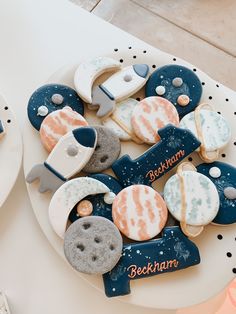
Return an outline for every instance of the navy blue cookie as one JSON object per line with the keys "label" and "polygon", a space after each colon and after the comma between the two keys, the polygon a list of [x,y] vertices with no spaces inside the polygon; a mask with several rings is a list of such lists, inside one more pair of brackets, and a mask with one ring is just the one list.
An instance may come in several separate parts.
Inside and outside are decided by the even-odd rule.
{"label": "navy blue cookie", "polygon": [[[98,194],[94,195],[90,195],[84,199],[88,200],[92,203],[93,207],[93,216],[101,216],[108,219],[112,221],[112,204],[109,204],[105,203],[104,198],[104,194]],[[105,184],[111,191],[117,195],[122,189],[122,187],[118,181],[113,177],[109,175],[105,174],[95,174],[90,176],[88,176],[99,181]],[[73,209],[70,214],[69,219],[72,222],[76,221],[79,218],[77,214],[77,204]]]}
{"label": "navy blue cookie", "polygon": [[197,171],[203,174],[209,178],[215,185],[219,194],[220,200],[220,206],[219,211],[213,222],[217,224],[221,224],[225,225],[235,223],[236,221],[236,168],[226,163],[220,162],[215,162],[210,164],[204,163],[197,167]]}
{"label": "navy blue cookie", "polygon": [[49,84],[42,86],[35,91],[31,96],[29,100],[27,109],[28,117],[32,125],[35,129],[39,130],[42,122],[47,115],[52,112],[56,110],[62,109],[63,107],[68,106],[79,113],[79,114],[84,115],[84,106],[82,101],[78,95],[75,90],[67,86],[59,84]]}
{"label": "navy blue cookie", "polygon": [[[154,71],[147,82],[145,90],[146,97],[153,96],[160,96],[165,98],[175,105],[178,112],[181,118],[188,113],[194,110],[199,103],[202,93],[202,86],[200,81],[196,74],[191,70],[185,67],[178,65],[166,65]],[[189,103],[187,104],[184,102],[181,107],[178,103],[178,97],[182,95],[186,95],[185,99],[189,97]]]}
{"label": "navy blue cookie", "polygon": [[103,275],[103,277],[105,292],[108,297],[112,297],[129,294],[130,292],[130,280],[153,276],[167,272],[171,272],[175,271],[199,264],[200,262],[200,258],[199,251],[196,245],[192,242],[183,234],[178,226],[166,227],[163,232],[163,238],[141,243],[136,243],[125,245],[123,246],[122,257],[113,269],[109,272]]}
{"label": "navy blue cookie", "polygon": [[158,135],[160,136],[161,140],[136,159],[132,160],[128,154],[123,156],[113,163],[112,168],[120,183],[125,187],[134,184],[141,184],[150,185],[174,167],[181,161],[198,148],[201,144],[189,130],[180,129],[170,124],[165,127],[158,130]]}

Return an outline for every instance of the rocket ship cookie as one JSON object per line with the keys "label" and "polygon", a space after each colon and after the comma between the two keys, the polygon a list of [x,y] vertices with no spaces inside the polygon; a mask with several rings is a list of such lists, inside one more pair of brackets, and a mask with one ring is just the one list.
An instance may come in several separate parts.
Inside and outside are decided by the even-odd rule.
{"label": "rocket ship cookie", "polygon": [[195,167],[190,163],[183,163],[178,166],[176,174],[169,178],[164,187],[164,199],[170,212],[180,223],[183,232],[188,236],[198,236],[202,231],[205,225],[206,225],[213,221],[217,214],[219,209],[219,196],[216,187],[209,178],[200,173],[198,173]]}
{"label": "rocket ship cookie", "polygon": [[181,118],[190,112],[194,110],[199,103],[202,93],[202,86],[200,81],[196,74],[191,70],[183,66],[177,65],[166,65],[161,67],[154,71],[147,82],[145,91],[146,93],[146,97],[155,96],[159,96],[164,98],[170,101],[176,108]]}
{"label": "rocket ship cookie", "polygon": [[227,225],[229,224],[236,223],[236,168],[229,164],[218,161],[210,164],[205,163],[198,166],[197,171],[208,177],[215,185],[219,195],[220,199],[220,204],[219,211],[215,218],[213,222],[217,224]]}
{"label": "rocket ship cookie", "polygon": [[44,164],[39,164],[33,167],[27,176],[26,180],[29,184],[38,178],[40,179],[39,193],[40,191],[42,193],[48,190],[55,191],[66,181],[81,170],[82,170],[91,157],[95,149],[97,140],[97,135],[95,129],[91,127],[80,127],[69,132],[61,138],[49,155]]}
{"label": "rocket ship cookie", "polygon": [[153,96],[155,97],[148,97],[142,100],[133,110],[132,115],[131,122],[136,136],[140,138],[144,142],[153,145],[161,139],[158,135],[158,130],[164,127],[168,124],[172,124],[178,127],[179,123],[179,118],[178,113],[174,105],[167,100],[163,98]]}
{"label": "rocket ship cookie", "polygon": [[229,125],[222,115],[221,115],[216,112],[212,111],[212,107],[207,104],[200,104],[195,110],[195,111],[188,114],[182,119],[180,123],[180,127],[190,130],[198,139],[201,143],[199,150],[200,157],[206,162],[213,162],[218,158],[220,149],[222,149],[229,142],[231,135],[231,130]]}
{"label": "rocket ship cookie", "polygon": [[68,106],[82,115],[84,114],[84,106],[82,101],[78,95],[75,90],[65,85],[57,84],[48,84],[43,86],[42,86],[35,91],[31,96],[28,102],[27,113],[28,111],[28,117],[30,122],[35,129],[39,130],[42,122],[48,114],[56,110],[62,109],[63,107]]}
{"label": "rocket ship cookie", "polygon": [[48,152],[51,152],[61,137],[70,131],[76,128],[83,126],[87,126],[88,124],[84,117],[77,112],[71,109],[71,108],[67,106],[62,109],[54,111],[47,115],[43,121],[39,130],[41,142]]}

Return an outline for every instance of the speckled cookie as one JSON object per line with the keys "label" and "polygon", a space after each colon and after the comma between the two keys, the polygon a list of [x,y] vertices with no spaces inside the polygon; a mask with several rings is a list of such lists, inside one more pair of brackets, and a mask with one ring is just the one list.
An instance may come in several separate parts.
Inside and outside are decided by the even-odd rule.
{"label": "speckled cookie", "polygon": [[116,161],[119,156],[121,148],[120,140],[119,139],[117,135],[110,129],[103,126],[94,126],[95,129],[97,133],[97,145],[95,150],[91,158],[84,168],[83,170],[88,173],[96,173],[101,172],[107,169],[112,165],[114,161]]}
{"label": "speckled cookie", "polygon": [[96,216],[90,216],[88,217],[84,217],[74,222],[68,229],[65,234],[64,243],[64,252],[67,259],[73,268],[80,272],[90,274],[103,274],[109,271],[114,267],[121,257],[122,245],[122,238],[118,229],[111,221],[105,218]]}
{"label": "speckled cookie", "polygon": [[78,95],[75,90],[65,85],[57,84],[48,84],[42,86],[36,90],[34,92],[31,96],[28,103],[27,111],[29,120],[32,125],[35,129],[39,130],[42,122],[47,115],[52,112],[56,110],[62,109],[63,107],[68,106],[82,115],[84,114],[84,106],[82,101]]}

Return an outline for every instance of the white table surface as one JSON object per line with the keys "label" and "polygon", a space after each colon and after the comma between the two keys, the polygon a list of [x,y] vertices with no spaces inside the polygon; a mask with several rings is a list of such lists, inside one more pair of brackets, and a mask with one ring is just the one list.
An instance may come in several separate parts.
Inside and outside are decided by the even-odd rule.
{"label": "white table surface", "polygon": [[[65,0],[0,0],[0,93],[3,93],[16,114],[22,128],[26,117],[26,108],[27,100],[34,89],[43,84],[48,77],[61,66],[68,63],[76,62],[78,55],[101,54],[118,45],[126,46],[136,42],[135,38],[88,13]],[[135,307],[113,299],[107,299],[104,294],[96,290],[76,276],[72,270],[54,251],[42,232],[35,218],[28,198],[22,170],[16,184],[7,201],[0,210],[0,287],[7,295],[11,310],[13,314],[41,314],[48,313],[53,314],[104,313],[131,313],[139,314],[143,313],[170,314],[176,311],[160,311]]]}

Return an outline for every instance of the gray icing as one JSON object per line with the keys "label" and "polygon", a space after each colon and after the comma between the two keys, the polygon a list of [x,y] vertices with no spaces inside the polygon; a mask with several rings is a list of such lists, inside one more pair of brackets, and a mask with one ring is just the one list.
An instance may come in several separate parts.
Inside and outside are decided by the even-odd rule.
{"label": "gray icing", "polygon": [[51,98],[51,101],[56,105],[61,105],[63,103],[64,99],[64,97],[60,94],[53,94]]}
{"label": "gray icing", "polygon": [[236,199],[236,189],[233,187],[226,187],[224,190],[224,195],[227,199],[232,200]]}
{"label": "gray icing", "polygon": [[72,157],[77,155],[78,153],[78,147],[76,145],[72,144],[68,146],[67,150],[67,154]]}
{"label": "gray icing", "polygon": [[116,100],[112,99],[111,95],[107,95],[103,89],[102,90],[100,86],[95,86],[92,91],[92,104],[90,104],[91,107],[96,106],[96,107],[99,106],[99,110],[98,110],[96,115],[99,117],[103,117],[108,115],[112,113],[115,108],[115,101]]}
{"label": "gray icing", "polygon": [[178,77],[177,77],[173,79],[172,82],[173,86],[178,87],[182,86],[183,82],[182,78]]}
{"label": "gray icing", "polygon": [[133,65],[133,68],[137,75],[139,75],[141,77],[146,78],[148,74],[149,70],[149,69],[148,65],[144,64],[137,64]]}

